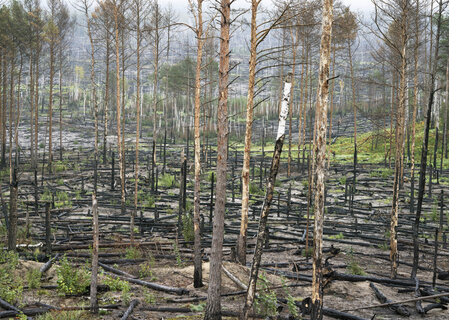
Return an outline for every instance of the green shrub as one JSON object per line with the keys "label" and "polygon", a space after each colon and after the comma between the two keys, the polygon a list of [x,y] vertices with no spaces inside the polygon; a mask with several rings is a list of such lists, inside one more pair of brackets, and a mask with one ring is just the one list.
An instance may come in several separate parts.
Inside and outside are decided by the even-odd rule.
{"label": "green shrub", "polygon": [[152,270],[154,265],[154,262],[149,261],[151,262],[146,262],[140,265],[139,272],[139,277],[142,278],[150,278],[150,281],[153,281],[157,279],[153,276]]}
{"label": "green shrub", "polygon": [[58,290],[62,293],[66,295],[77,295],[82,294],[86,292],[90,284],[90,273],[86,267],[73,267],[69,262],[66,256],[61,259],[59,268],[57,270],[57,278]]}
{"label": "green shrub", "polygon": [[155,294],[151,292],[148,288],[144,287],[143,290],[143,292],[144,302],[149,305],[152,305],[156,303],[156,298]]}
{"label": "green shrub", "polygon": [[129,246],[131,247],[126,248],[125,253],[125,258],[128,259],[132,259],[130,260],[137,259],[141,259],[142,257],[142,253],[138,248],[134,246]]}
{"label": "green shrub", "polygon": [[104,281],[103,279],[104,284],[108,286],[111,291],[124,291],[124,290],[129,292],[130,288],[129,282],[122,280],[121,279],[117,277],[105,276]]}
{"label": "green shrub", "polygon": [[194,229],[193,218],[191,214],[187,213],[182,215],[182,232],[184,239],[184,240],[189,242],[194,240]]}
{"label": "green shrub", "polygon": [[19,264],[18,254],[11,251],[4,250],[0,252],[0,298],[12,304],[16,304],[22,300],[23,287],[21,278],[14,275],[14,272],[17,268]]}
{"label": "green shrub", "polygon": [[259,277],[259,285],[258,296],[255,300],[254,304],[257,312],[269,317],[273,317],[277,315],[277,299],[276,292],[270,289],[270,283],[263,272]]}
{"label": "green shrub", "polygon": [[67,171],[69,169],[68,164],[62,161],[58,161],[54,162],[54,169],[56,173]]}
{"label": "green shrub", "polygon": [[176,262],[178,267],[183,267],[184,264],[183,264],[180,253],[177,243],[174,240],[173,242],[173,246],[174,254],[176,258]]}
{"label": "green shrub", "polygon": [[289,311],[289,314],[292,315],[294,319],[299,319],[300,313],[299,315],[298,309],[296,305],[294,297],[292,296],[288,287],[287,287],[285,278],[281,277],[282,285],[286,297],[287,303],[287,307]]}
{"label": "green shrub", "polygon": [[347,270],[350,274],[357,275],[362,275],[360,276],[366,275],[366,273],[362,267],[358,265],[357,261],[355,261],[354,257],[354,253],[352,248],[351,246],[349,253],[349,258],[350,260],[347,266]]}
{"label": "green shrub", "polygon": [[252,195],[257,195],[261,196],[265,194],[264,193],[263,189],[259,188],[259,187],[258,183],[252,182],[251,182],[249,186],[249,193]]}
{"label": "green shrub", "polygon": [[28,287],[31,289],[39,289],[41,286],[41,272],[37,269],[29,269],[26,275]]}
{"label": "green shrub", "polygon": [[212,182],[212,175],[213,177],[214,182],[216,182],[216,175],[214,171],[210,171],[208,172],[208,176],[207,180],[208,182]]}

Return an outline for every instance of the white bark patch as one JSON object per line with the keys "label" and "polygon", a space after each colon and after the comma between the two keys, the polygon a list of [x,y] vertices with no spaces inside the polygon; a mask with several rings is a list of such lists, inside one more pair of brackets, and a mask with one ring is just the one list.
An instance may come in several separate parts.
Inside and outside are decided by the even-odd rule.
{"label": "white bark patch", "polygon": [[279,117],[279,122],[278,131],[276,139],[277,140],[283,135],[285,134],[285,129],[286,121],[288,113],[288,107],[290,98],[291,88],[292,84],[289,82],[285,82],[284,86],[282,103],[281,104],[281,109]]}

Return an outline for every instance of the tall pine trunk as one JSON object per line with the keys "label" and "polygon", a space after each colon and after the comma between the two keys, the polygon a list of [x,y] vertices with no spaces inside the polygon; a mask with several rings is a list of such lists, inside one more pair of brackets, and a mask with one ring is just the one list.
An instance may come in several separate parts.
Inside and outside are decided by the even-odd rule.
{"label": "tall pine trunk", "polygon": [[204,320],[221,320],[221,273],[223,252],[224,222],[226,198],[227,149],[228,135],[228,97],[230,48],[229,47],[231,18],[230,13],[231,0],[221,0],[221,19],[219,76],[218,126],[217,143],[217,174],[216,197],[215,207],[213,221],[213,226],[212,243],[210,257],[210,272],[207,303]]}

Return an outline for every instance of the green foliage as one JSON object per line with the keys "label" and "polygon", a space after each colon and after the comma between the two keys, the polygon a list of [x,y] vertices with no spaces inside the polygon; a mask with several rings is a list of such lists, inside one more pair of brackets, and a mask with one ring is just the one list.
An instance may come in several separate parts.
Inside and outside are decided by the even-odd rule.
{"label": "green foliage", "polygon": [[263,189],[259,188],[259,184],[255,182],[250,182],[249,189],[249,193],[252,195],[256,195],[263,196],[264,194],[264,193]]}
{"label": "green foliage", "polygon": [[154,266],[154,260],[151,260],[151,261],[141,264],[139,270],[139,277],[142,278],[149,278],[151,282],[157,279],[153,276],[152,270]]}
{"label": "green foliage", "polygon": [[302,250],[301,254],[302,254],[303,257],[311,257],[313,253],[313,248],[309,247],[306,251],[306,249]]}
{"label": "green foliage", "polygon": [[91,319],[91,315],[89,315],[89,313],[85,311],[78,310],[76,311],[54,311],[46,313],[38,316],[34,319],[39,320],[72,320]]}
{"label": "green foliage", "polygon": [[289,289],[286,285],[286,281],[285,278],[281,278],[283,290],[285,294],[287,301],[287,307],[289,311],[289,313],[294,319],[298,319],[300,315],[297,308],[294,297],[291,294]]}
{"label": "green foliage", "polygon": [[49,189],[45,188],[43,193],[41,194],[40,199],[41,201],[48,202],[52,201],[52,195]]}
{"label": "green foliage", "polygon": [[387,168],[383,168],[379,170],[374,170],[369,173],[369,176],[375,178],[375,177],[385,179],[392,177],[393,173],[393,169]]}
{"label": "green foliage", "polygon": [[149,193],[146,193],[142,190],[141,189],[138,193],[138,200],[139,202],[143,202],[143,206],[147,208],[151,208],[154,207],[155,201],[155,200],[154,196]]}
{"label": "green foliage", "polygon": [[189,85],[190,78],[192,78],[195,73],[195,63],[192,58],[187,57],[176,64],[172,65],[165,65],[161,68],[160,73],[160,78],[162,82],[167,84],[167,86],[164,85],[163,88],[168,87],[168,92],[187,92]]}
{"label": "green foliage", "polygon": [[180,253],[177,243],[174,240],[173,242],[173,246],[174,254],[176,258],[176,262],[178,267],[183,267],[184,264],[183,264]]}
{"label": "green foliage", "polygon": [[206,306],[206,302],[203,302],[195,305],[191,304],[190,303],[189,307],[192,312],[202,312],[204,311]]}
{"label": "green foliage", "polygon": [[302,184],[304,189],[308,189],[308,187],[309,183],[307,179],[305,179],[301,181],[301,185]]}
{"label": "green foliage", "polygon": [[159,177],[158,184],[161,187],[166,188],[170,188],[178,186],[178,184],[175,178],[175,176],[167,173],[166,173]]}
{"label": "green foliage", "polygon": [[354,258],[353,250],[351,246],[351,248],[349,254],[349,260],[350,260],[347,266],[347,270],[350,274],[357,275],[362,275],[360,276],[366,275],[366,273],[363,269],[357,262]]}
{"label": "green foliage", "polygon": [[105,276],[103,280],[103,283],[107,286],[108,286],[111,291],[117,291],[128,290],[129,292],[129,283],[126,281],[119,279],[121,278],[109,276]]}
{"label": "green foliage", "polygon": [[31,289],[39,289],[41,286],[41,272],[37,269],[31,269],[27,272],[26,276],[28,287]]}
{"label": "green foliage", "polygon": [[212,181],[212,176],[215,183],[216,181],[216,175],[214,171],[209,171],[208,174],[207,180],[210,184]]}
{"label": "green foliage", "polygon": [[254,302],[255,308],[257,312],[269,317],[273,317],[277,315],[277,299],[276,292],[270,288],[270,283],[263,272],[259,277],[259,286],[258,295]]}
{"label": "green foliage", "polygon": [[86,292],[90,284],[90,273],[85,266],[81,267],[73,267],[69,262],[65,255],[60,261],[60,265],[57,270],[57,278],[58,290],[62,293],[66,295],[77,295],[82,294]]}
{"label": "green foliage", "polygon": [[17,268],[19,264],[18,254],[11,251],[4,250],[0,252],[0,298],[12,304],[15,304],[21,301],[22,297],[23,289],[22,281],[20,277],[14,275],[14,273]]}
{"label": "green foliage", "polygon": [[138,248],[134,246],[129,246],[131,247],[126,248],[125,253],[125,258],[128,259],[141,259],[142,257],[142,253]]}
{"label": "green foliage", "polygon": [[186,241],[190,242],[194,240],[194,230],[193,217],[188,213],[182,215],[182,233],[185,241]]}
{"label": "green foliage", "polygon": [[123,304],[128,305],[131,299],[131,297],[130,289],[131,289],[129,282],[128,282],[117,277],[114,277],[106,275],[103,279],[103,283],[109,287],[111,291],[120,291],[121,293],[121,297]]}
{"label": "green foliage", "polygon": [[329,239],[344,239],[344,235],[341,231],[340,233],[335,235],[329,236]]}
{"label": "green foliage", "polygon": [[71,207],[72,205],[72,203],[68,196],[67,192],[63,191],[57,191],[55,198],[55,206],[56,208],[67,207]]}
{"label": "green foliage", "polygon": [[156,303],[156,298],[155,294],[148,289],[149,288],[144,287],[143,290],[143,294],[144,302],[149,305],[152,305]]}
{"label": "green foliage", "polygon": [[361,266],[360,267],[356,261],[352,259],[349,264],[348,263],[347,269],[350,274],[357,275],[362,275],[360,276],[366,275],[366,273]]}
{"label": "green foliage", "polygon": [[68,163],[64,161],[55,161],[53,165],[56,173],[67,171],[69,168]]}

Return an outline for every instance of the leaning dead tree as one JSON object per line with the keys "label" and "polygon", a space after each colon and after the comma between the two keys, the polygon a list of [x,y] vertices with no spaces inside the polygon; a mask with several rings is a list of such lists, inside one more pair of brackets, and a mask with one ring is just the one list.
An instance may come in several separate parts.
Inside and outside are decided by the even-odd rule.
{"label": "leaning dead tree", "polygon": [[279,117],[279,122],[278,129],[270,172],[267,184],[267,189],[259,221],[258,234],[256,242],[255,252],[253,259],[245,302],[240,318],[242,320],[248,319],[251,310],[254,302],[259,269],[262,255],[263,247],[266,240],[267,232],[267,224],[269,212],[273,196],[276,179],[280,163],[280,158],[285,136],[285,130],[286,122],[289,111],[290,99],[292,84],[292,76],[290,73],[285,80],[281,105],[281,111]]}
{"label": "leaning dead tree", "polygon": [[313,249],[313,263],[311,307],[311,319],[322,319],[323,315],[322,310],[323,305],[322,264],[322,255],[323,243],[322,238],[323,234],[325,189],[325,178],[326,170],[325,166],[326,158],[326,145],[327,117],[329,86],[329,78],[331,46],[331,40],[333,13],[333,0],[323,0],[322,25],[320,51],[319,80],[316,109],[316,134],[314,150],[315,156],[315,177],[316,181],[314,205],[315,209]]}

